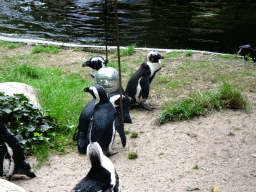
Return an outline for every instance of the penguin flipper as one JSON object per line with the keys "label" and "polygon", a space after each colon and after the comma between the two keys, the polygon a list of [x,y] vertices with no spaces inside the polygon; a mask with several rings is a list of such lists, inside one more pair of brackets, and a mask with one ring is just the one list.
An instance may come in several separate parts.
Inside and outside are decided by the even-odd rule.
{"label": "penguin flipper", "polygon": [[123,128],[120,122],[118,117],[116,117],[115,122],[115,127],[120,136],[122,143],[123,147],[127,146],[126,145],[126,136]]}
{"label": "penguin flipper", "polygon": [[144,76],[146,77],[142,77],[140,81],[141,91],[142,100],[143,99],[147,99],[149,94],[150,85],[149,84],[149,76]]}

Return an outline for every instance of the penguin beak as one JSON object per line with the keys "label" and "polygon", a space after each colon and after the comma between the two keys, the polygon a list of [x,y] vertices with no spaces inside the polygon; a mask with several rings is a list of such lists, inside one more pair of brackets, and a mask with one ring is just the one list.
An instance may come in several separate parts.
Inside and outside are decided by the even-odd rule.
{"label": "penguin beak", "polygon": [[162,56],[160,56],[160,59],[164,59],[164,57]]}
{"label": "penguin beak", "polygon": [[91,61],[87,61],[83,63],[82,66],[83,67],[89,66],[90,62]]}

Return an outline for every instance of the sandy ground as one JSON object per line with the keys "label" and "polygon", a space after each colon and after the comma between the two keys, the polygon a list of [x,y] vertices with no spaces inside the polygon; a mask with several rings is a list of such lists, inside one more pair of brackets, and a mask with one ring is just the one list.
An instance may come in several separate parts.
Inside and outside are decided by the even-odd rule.
{"label": "sandy ground", "polygon": [[[151,92],[149,102],[159,106],[152,112],[139,109],[132,109],[130,113],[134,124],[125,124],[125,130],[136,131],[140,135],[136,138],[132,139],[127,134],[127,145],[123,149],[121,143],[119,136],[117,136],[114,145],[114,151],[118,152],[117,155],[110,157],[119,175],[121,184],[121,191],[126,192],[151,191],[181,192],[186,191],[187,187],[198,188],[203,192],[207,192],[212,191],[213,187],[218,187],[221,192],[252,192],[256,191],[256,132],[255,128],[256,122],[256,94],[254,90],[246,94],[252,107],[250,114],[243,111],[226,110],[219,112],[215,112],[207,116],[179,122],[169,122],[160,126],[156,124],[156,118],[160,111],[161,105],[158,100],[165,101],[171,96],[165,91],[158,90],[159,94],[157,95]],[[12,182],[22,187],[28,192],[58,192],[71,191],[76,184],[87,174],[90,168],[90,163],[85,155],[81,155],[75,150],[65,155],[52,155],[49,160],[36,172],[37,177],[32,179],[27,178],[24,176],[14,176]],[[56,55],[50,56],[45,60],[40,60],[42,67],[59,67],[72,72],[82,72],[84,78],[90,78],[89,69],[80,68],[82,61],[89,57],[88,53],[78,52],[74,52],[71,50],[64,50]],[[163,75],[167,73],[171,75],[176,68],[184,63],[184,59],[180,58],[169,59],[165,62],[172,62],[171,66],[166,65],[162,71]],[[19,54],[29,54],[31,49],[22,47],[12,51],[8,51],[4,50],[0,52],[0,56]],[[220,71],[227,68],[224,62],[231,62],[230,66],[237,70],[245,66],[240,60],[223,60]],[[130,151],[136,151],[138,155],[138,159],[130,160],[127,156]],[[200,59],[207,56],[193,54],[191,58],[200,63]],[[32,166],[36,163],[36,159],[32,157],[27,158]],[[133,57],[135,58],[144,53],[137,52]],[[129,67],[126,73],[129,74],[133,67]],[[194,165],[198,165],[198,169],[193,169]],[[182,94],[177,93],[177,97],[182,97]],[[123,78],[126,83],[128,78]],[[199,79],[194,83],[200,83]]]}
{"label": "sandy ground", "polygon": [[[197,188],[204,192],[212,191],[213,187],[218,187],[220,191],[227,192],[256,191],[256,132],[255,128],[256,120],[256,93],[247,94],[253,109],[248,113],[238,110],[239,111],[228,110],[220,112],[215,112],[205,117],[196,118],[188,121],[176,122],[170,122],[160,126],[156,125],[156,119],[159,109],[157,109],[152,112],[136,109],[131,110],[131,115],[133,119],[133,124],[125,124],[125,129],[139,132],[139,137],[131,139],[127,134],[127,146],[122,148],[119,136],[117,136],[114,145],[114,151],[118,151],[117,155],[110,157],[119,175],[121,184],[121,191],[176,191],[174,192],[185,191],[188,187]],[[28,192],[44,192],[71,191],[76,184],[87,174],[90,168],[90,164],[86,156],[80,154],[75,150],[68,154],[51,156],[48,162],[41,169],[36,172],[37,178],[31,179],[21,176],[15,176],[12,182],[22,187]],[[132,151],[136,151],[138,155],[138,159],[132,160],[127,158],[128,153]],[[35,158],[28,158],[31,164],[35,163]],[[193,169],[194,165],[198,165],[198,169]]]}

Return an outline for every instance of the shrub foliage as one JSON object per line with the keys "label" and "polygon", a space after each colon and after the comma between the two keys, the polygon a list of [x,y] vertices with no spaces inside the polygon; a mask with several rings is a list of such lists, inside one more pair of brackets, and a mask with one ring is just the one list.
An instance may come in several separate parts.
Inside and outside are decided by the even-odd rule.
{"label": "shrub foliage", "polygon": [[21,94],[16,94],[13,96],[5,95],[0,92],[0,119],[16,136],[20,143],[22,147],[26,152],[30,150],[34,145],[46,142],[49,142],[50,138],[54,135],[54,131],[58,128],[59,124],[49,116],[44,115],[44,111],[34,106],[28,102],[28,98]]}

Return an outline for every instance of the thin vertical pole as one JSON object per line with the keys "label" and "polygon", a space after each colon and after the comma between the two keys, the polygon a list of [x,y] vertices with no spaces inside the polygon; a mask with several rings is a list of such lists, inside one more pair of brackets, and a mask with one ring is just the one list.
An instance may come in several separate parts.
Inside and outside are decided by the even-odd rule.
{"label": "thin vertical pole", "polygon": [[108,47],[107,34],[107,10],[108,12],[107,7],[107,0],[105,0],[105,2],[104,4],[104,0],[102,0],[103,6],[103,10],[105,17],[105,33],[106,47],[106,61],[108,58],[108,50],[107,45]]}
{"label": "thin vertical pole", "polygon": [[119,39],[119,34],[118,19],[117,4],[117,0],[115,0],[115,20],[116,36],[116,41],[118,57],[118,61],[119,77],[119,84],[120,96],[120,100],[121,116],[121,122],[123,129],[124,127],[123,110],[123,106],[122,91],[121,73],[120,57],[120,53],[119,46],[120,46]]}

